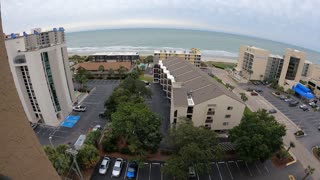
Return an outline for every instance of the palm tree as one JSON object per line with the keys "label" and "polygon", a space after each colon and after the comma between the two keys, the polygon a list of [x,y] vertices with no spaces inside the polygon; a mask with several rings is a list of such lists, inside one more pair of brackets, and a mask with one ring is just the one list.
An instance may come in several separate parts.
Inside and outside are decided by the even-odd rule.
{"label": "palm tree", "polygon": [[75,81],[79,83],[80,87],[80,89],[83,89],[83,84],[87,82],[90,75],[90,73],[85,69],[81,67],[77,70],[77,72],[74,77],[75,80],[77,80]]}
{"label": "palm tree", "polygon": [[286,149],[286,153],[287,151],[288,153],[291,148],[295,148],[295,146],[294,142],[291,141],[287,150]]}
{"label": "palm tree", "polygon": [[113,67],[112,69],[111,67],[108,71],[109,76],[112,77],[114,73]]}
{"label": "palm tree", "polygon": [[104,66],[102,65],[100,65],[98,69],[99,71],[103,72],[104,70]]}
{"label": "palm tree", "polygon": [[248,99],[248,98],[245,93],[240,93],[241,97],[241,98],[245,103]]}
{"label": "palm tree", "polygon": [[313,174],[315,170],[315,168],[313,168],[310,166],[309,166],[305,169],[305,173],[306,173],[304,177],[303,176],[302,180],[305,180],[308,176]]}
{"label": "palm tree", "polygon": [[128,71],[127,68],[123,67],[125,66],[120,66],[120,68],[118,70],[120,80],[124,77],[122,77],[126,71]]}

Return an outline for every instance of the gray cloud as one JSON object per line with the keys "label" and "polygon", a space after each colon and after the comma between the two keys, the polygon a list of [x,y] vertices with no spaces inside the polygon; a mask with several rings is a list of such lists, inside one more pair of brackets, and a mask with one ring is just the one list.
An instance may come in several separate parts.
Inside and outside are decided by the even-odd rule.
{"label": "gray cloud", "polygon": [[21,32],[36,27],[65,26],[68,31],[73,31],[91,29],[116,28],[121,27],[125,28],[130,27],[157,27],[202,29],[228,32],[256,36],[284,42],[318,50],[320,49],[320,9],[320,1],[316,0],[278,0],[276,1],[264,0],[190,0],[186,1],[182,0],[79,0],[75,1],[67,0],[57,0],[53,1],[31,0],[26,1],[16,0],[2,0],[2,14],[4,31],[8,33],[13,32]]}

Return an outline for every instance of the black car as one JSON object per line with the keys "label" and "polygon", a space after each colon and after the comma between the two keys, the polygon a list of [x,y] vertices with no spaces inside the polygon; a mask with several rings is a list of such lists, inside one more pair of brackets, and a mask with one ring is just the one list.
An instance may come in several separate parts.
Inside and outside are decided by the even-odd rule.
{"label": "black car", "polygon": [[299,103],[299,101],[291,101],[289,104],[290,107],[294,107],[298,105]]}
{"label": "black car", "polygon": [[132,179],[136,178],[137,173],[138,165],[136,161],[131,161],[130,163],[129,161],[128,168],[126,174],[127,179]]}
{"label": "black car", "polygon": [[260,89],[255,89],[256,92],[262,92],[264,90]]}

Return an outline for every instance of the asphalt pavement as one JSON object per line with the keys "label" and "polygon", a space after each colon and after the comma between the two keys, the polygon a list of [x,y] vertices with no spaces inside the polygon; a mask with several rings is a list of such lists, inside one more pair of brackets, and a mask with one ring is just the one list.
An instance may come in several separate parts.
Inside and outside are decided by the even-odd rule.
{"label": "asphalt pavement", "polygon": [[41,125],[34,130],[36,134],[41,145],[50,145],[49,136],[53,137],[51,141],[53,145],[64,144],[69,144],[67,143],[73,144],[78,138],[80,134],[85,134],[89,131],[96,125],[100,125],[104,127],[106,123],[106,119],[99,118],[99,113],[104,111],[104,103],[107,98],[112,94],[114,88],[119,85],[119,80],[90,80],[85,84],[88,88],[93,89],[83,102],[80,104],[86,106],[86,112],[72,112],[71,115],[81,116],[79,120],[72,128],[62,127],[52,127]]}
{"label": "asphalt pavement", "polygon": [[[258,180],[268,180],[272,179],[277,180],[288,180],[288,174],[292,174],[299,179],[304,175],[301,173],[296,173],[296,168],[301,168],[301,165],[297,163],[288,167],[282,169],[278,169],[274,167],[270,161],[265,162],[263,163],[259,162],[253,163],[247,163],[241,160],[235,160],[231,161],[214,161],[210,163],[210,168],[209,172],[201,175],[197,174],[196,178],[192,178],[195,180],[245,180],[249,179]],[[173,180],[173,178],[163,173],[162,168],[165,164],[164,162],[146,161],[138,168],[136,180]],[[110,164],[106,174],[103,175],[99,174],[99,167],[102,160],[101,158],[91,177],[91,180],[101,180],[122,179],[126,179],[126,172],[128,164],[127,159],[123,165],[120,177],[111,177],[112,169],[114,165],[115,158],[111,158],[111,164]]]}

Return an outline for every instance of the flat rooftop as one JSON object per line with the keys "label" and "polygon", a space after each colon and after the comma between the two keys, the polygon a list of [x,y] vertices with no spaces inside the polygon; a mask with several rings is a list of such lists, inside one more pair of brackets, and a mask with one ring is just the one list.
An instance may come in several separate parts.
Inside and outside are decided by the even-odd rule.
{"label": "flat rooftop", "polygon": [[89,56],[122,56],[120,55],[125,56],[130,56],[139,55],[139,53],[137,52],[103,52],[99,53],[96,53]]}

